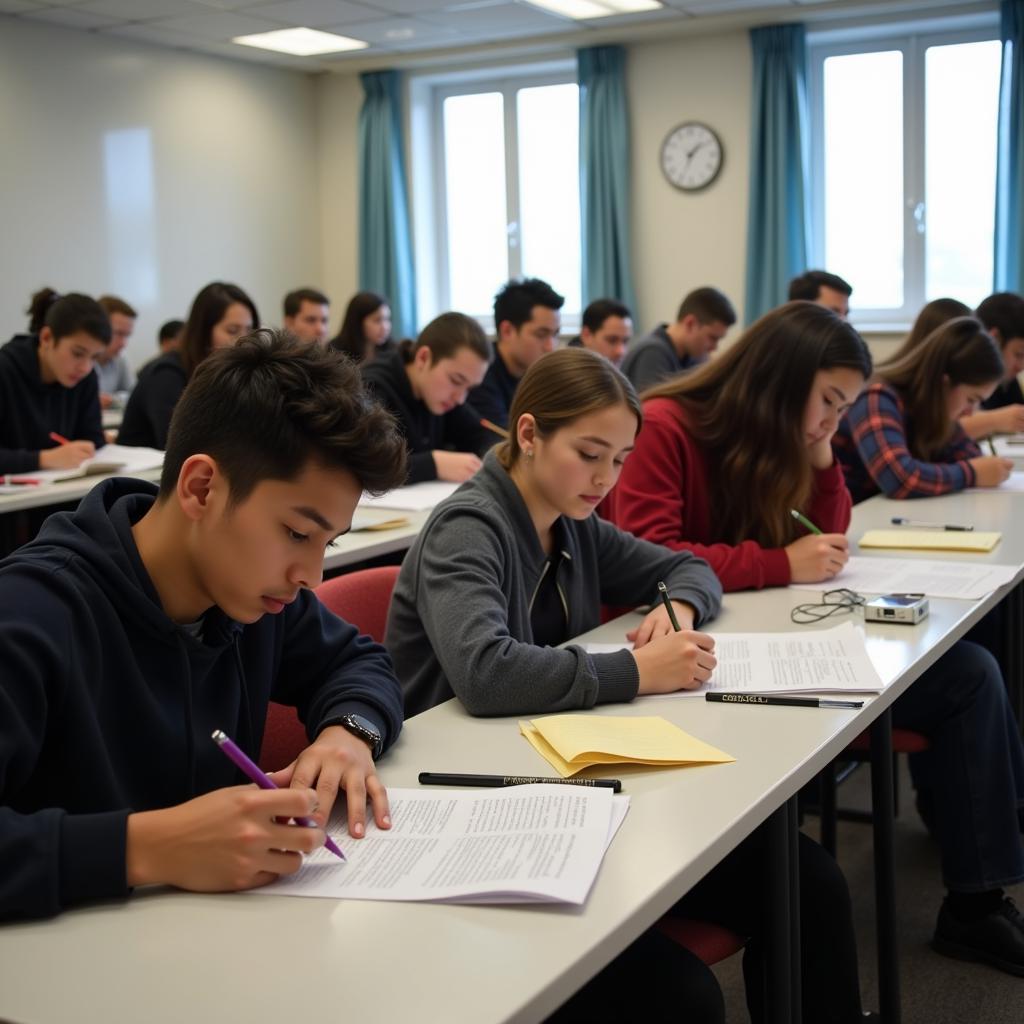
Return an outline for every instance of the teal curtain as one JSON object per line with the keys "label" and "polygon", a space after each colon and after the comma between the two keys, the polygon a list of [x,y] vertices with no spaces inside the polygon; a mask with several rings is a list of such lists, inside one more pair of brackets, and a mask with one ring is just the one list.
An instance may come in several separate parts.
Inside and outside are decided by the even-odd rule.
{"label": "teal curtain", "polygon": [[786,300],[789,279],[807,270],[808,239],[807,176],[809,167],[805,28],[801,23],[757,28],[750,31],[753,60],[753,85],[750,190],[747,239],[745,317],[748,323]]}
{"label": "teal curtain", "polygon": [[401,80],[398,71],[381,71],[360,74],[365,96],[359,119],[359,290],[378,292],[388,298],[392,312],[395,336],[412,337],[416,332],[415,287],[406,182],[400,94]]}
{"label": "teal curtain", "polygon": [[1002,56],[999,113],[994,266],[995,290],[1024,293],[1024,209],[1021,204],[1024,193],[1024,52],[1024,0],[1001,0],[1001,24]]}
{"label": "teal curtain", "polygon": [[636,314],[630,260],[629,206],[630,196],[630,134],[625,88],[625,52],[622,46],[598,46],[578,50],[578,81],[580,88],[580,160],[582,288],[584,306],[597,298],[614,298],[626,304]]}

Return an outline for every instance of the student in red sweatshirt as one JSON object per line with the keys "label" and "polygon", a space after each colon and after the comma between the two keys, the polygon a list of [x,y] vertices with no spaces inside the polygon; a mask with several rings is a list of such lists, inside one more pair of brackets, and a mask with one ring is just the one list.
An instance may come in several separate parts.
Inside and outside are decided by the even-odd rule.
{"label": "student in red sweatshirt", "polygon": [[[728,351],[704,367],[645,392],[644,427],[603,512],[617,525],[645,539],[704,557],[719,577],[726,591],[818,581],[836,576],[849,558],[845,532],[850,520],[851,501],[829,443],[841,417],[860,392],[871,371],[871,357],[862,339],[849,324],[824,307],[798,300],[762,316]],[[824,532],[813,536],[791,516],[796,509]]]}

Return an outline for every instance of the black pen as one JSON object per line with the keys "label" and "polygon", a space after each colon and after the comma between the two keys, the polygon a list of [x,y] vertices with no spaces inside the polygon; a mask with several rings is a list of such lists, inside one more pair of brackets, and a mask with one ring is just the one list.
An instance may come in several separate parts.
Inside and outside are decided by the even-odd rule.
{"label": "black pen", "polygon": [[667,611],[671,623],[675,632],[679,632],[681,629],[673,607],[669,597],[666,584],[662,581],[657,584],[660,597]]}
{"label": "black pen", "polygon": [[621,791],[621,781],[616,779],[556,778],[527,776],[421,772],[418,776],[419,783],[423,785],[445,785],[496,788],[533,784],[562,784],[607,789],[611,789],[616,793]]}
{"label": "black pen", "polygon": [[914,520],[904,517],[895,516],[890,519],[893,525],[949,531],[971,532],[975,529],[973,525],[968,525],[948,524],[936,522]]}
{"label": "black pen", "polygon": [[863,707],[864,701],[848,701],[827,699],[781,696],[767,696],[755,694],[719,691],[705,693],[707,701],[727,703],[828,708],[858,709]]}

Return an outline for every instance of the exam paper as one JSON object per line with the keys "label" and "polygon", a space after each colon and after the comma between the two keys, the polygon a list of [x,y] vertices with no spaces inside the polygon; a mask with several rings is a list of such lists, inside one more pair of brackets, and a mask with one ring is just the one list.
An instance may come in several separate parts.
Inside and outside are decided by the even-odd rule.
{"label": "exam paper", "polygon": [[790,584],[790,589],[823,592],[843,587],[861,594],[922,593],[932,597],[978,600],[1012,580],[1016,574],[1016,568],[1012,566],[933,560],[917,560],[852,556],[841,572],[833,579],[817,583]]}
{"label": "exam paper", "polygon": [[[995,489],[1001,491],[1024,492],[1024,471],[1013,471],[1005,481],[1004,481]],[[1013,454],[1017,457],[1024,457],[1024,446],[1017,448]],[[986,490],[991,491],[993,488],[972,488],[972,490]]]}
{"label": "exam paper", "polygon": [[996,454],[1002,457],[1011,458],[1015,458],[1024,457],[1024,434],[1017,434],[997,437],[993,439]]}
{"label": "exam paper", "polygon": [[364,493],[359,503],[361,507],[395,509],[405,511],[423,511],[431,509],[453,493],[460,484],[442,481],[428,481],[398,488],[378,497]]}
{"label": "exam paper", "polygon": [[380,831],[370,817],[365,838],[354,841],[345,830],[343,812],[333,814],[328,831],[348,857],[345,863],[323,849],[308,857],[300,871],[250,893],[371,900],[494,903],[557,902],[581,905],[589,893],[607,847],[628,807],[628,797],[616,797],[607,789],[538,784],[490,790],[451,790],[435,793],[412,789],[388,789],[393,828]]}
{"label": "exam paper", "polygon": [[84,461],[79,467],[49,470],[35,470],[21,474],[10,474],[15,479],[23,477],[38,480],[42,483],[51,483],[90,476],[112,473],[122,476],[132,476],[133,474],[162,467],[164,458],[164,452],[152,448],[123,446],[115,444],[107,444],[96,451],[93,457]]}
{"label": "exam paper", "polygon": [[865,532],[859,541],[860,548],[871,548],[984,552],[991,551],[999,542],[1002,535],[996,531],[947,531],[935,529],[918,529],[900,527],[891,529],[875,529]]}

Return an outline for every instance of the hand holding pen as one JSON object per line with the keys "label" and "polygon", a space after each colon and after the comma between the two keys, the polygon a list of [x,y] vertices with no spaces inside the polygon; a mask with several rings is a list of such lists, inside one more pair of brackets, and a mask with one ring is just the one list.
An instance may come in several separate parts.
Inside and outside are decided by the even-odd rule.
{"label": "hand holding pen", "polygon": [[790,566],[790,579],[792,583],[814,583],[834,578],[842,571],[849,559],[849,543],[844,534],[826,534],[798,510],[792,510],[791,515],[809,534],[792,542],[784,548]]}
{"label": "hand holding pen", "polygon": [[40,450],[39,455],[39,468],[44,470],[63,469],[76,469],[85,461],[95,455],[95,446],[91,441],[79,440],[70,440],[55,432],[51,432],[48,438],[56,443],[56,447]]}

